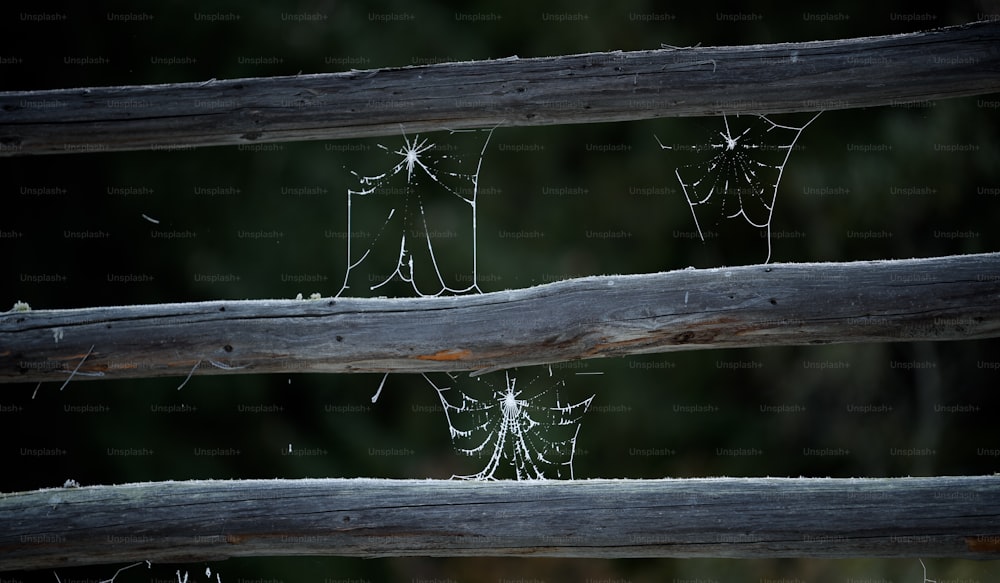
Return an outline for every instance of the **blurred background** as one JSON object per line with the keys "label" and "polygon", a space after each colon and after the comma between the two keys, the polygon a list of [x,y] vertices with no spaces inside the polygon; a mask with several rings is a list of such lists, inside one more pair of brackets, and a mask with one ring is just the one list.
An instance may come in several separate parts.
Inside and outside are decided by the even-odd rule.
{"label": "blurred background", "polygon": [[[181,82],[416,65],[517,55],[521,58],[601,51],[819,40],[906,32],[1000,17],[1000,6],[971,3],[830,3],[817,8],[758,3],[751,8],[700,3],[585,2],[572,5],[402,2],[395,3],[279,2],[256,5],[210,1],[149,6],[114,2],[59,11],[7,4],[0,12],[0,91]],[[374,139],[167,151],[0,158],[0,191],[6,204],[0,215],[0,307],[26,301],[35,309],[337,294],[347,275],[347,194],[364,177],[391,170],[410,135]],[[995,340],[707,351],[554,365],[566,401],[596,395],[579,433],[575,466],[576,478],[746,476],[874,477],[991,474],[1000,470],[1000,439],[996,427],[1000,343]],[[392,375],[373,405],[380,375],[217,376],[152,380],[4,386],[0,398],[0,492],[52,487],[72,478],[83,485],[155,480],[330,477],[441,478],[480,471],[484,462],[455,454],[437,393],[420,377]],[[698,217],[706,238],[701,241],[674,169],[706,162],[692,151],[662,150],[657,142],[703,148],[724,130],[723,119],[665,119],[646,122],[496,129],[481,154],[486,132],[426,134],[453,171],[478,175],[477,277],[483,292],[519,288],[583,275],[639,273],[760,263],[768,256],[766,238],[707,212]],[[772,225],[772,262],[889,259],[997,251],[1000,202],[1000,95],[823,114],[801,134],[784,172]],[[917,560],[814,561],[285,558],[234,560],[210,565],[226,581],[528,580],[591,581],[922,581]],[[468,282],[471,241],[466,207],[425,179],[418,186],[439,237],[438,267],[454,282]],[[927,559],[928,577],[943,581],[992,581],[1000,575],[998,564]],[[173,581],[178,567],[202,581],[205,565],[156,565],[123,572],[117,581]],[[349,295],[371,295],[363,283],[381,281],[396,265],[375,256],[353,270]],[[355,204],[354,217],[369,234],[382,227],[385,208]],[[62,581],[108,579],[114,568],[60,570]],[[18,582],[53,577],[46,572],[9,574]],[[807,116],[779,116],[782,123],[803,125]],[[761,120],[745,116],[729,121],[750,127]]]}

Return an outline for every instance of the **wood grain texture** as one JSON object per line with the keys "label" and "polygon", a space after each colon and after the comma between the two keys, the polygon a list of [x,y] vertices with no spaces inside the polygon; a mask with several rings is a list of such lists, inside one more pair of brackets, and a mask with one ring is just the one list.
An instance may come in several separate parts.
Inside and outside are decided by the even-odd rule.
{"label": "wood grain texture", "polygon": [[156,149],[397,135],[403,126],[409,133],[437,130],[625,121],[667,117],[754,113],[758,114],[861,108],[1000,92],[1000,22],[989,21],[909,34],[798,43],[597,53],[529,59],[516,58],[283,77],[237,79],[177,84],[8,92],[0,93],[0,155]]}
{"label": "wood grain texture", "polygon": [[700,349],[841,343],[1000,338],[1000,253],[920,259],[839,263],[774,264],[574,279],[525,289],[440,298],[217,301],[193,303],[0,313],[0,382],[63,382],[76,370],[73,380],[110,379],[215,374],[314,372],[340,373],[383,372],[481,371],[595,358]]}
{"label": "wood grain texture", "polygon": [[475,482],[427,480],[328,479],[167,482],[55,489],[0,495],[0,571],[139,561],[182,562],[253,556],[304,555],[379,557],[384,556],[523,556],[617,558],[654,557],[774,558],[779,557],[909,557],[1000,558],[1000,476],[868,479],[750,478]]}

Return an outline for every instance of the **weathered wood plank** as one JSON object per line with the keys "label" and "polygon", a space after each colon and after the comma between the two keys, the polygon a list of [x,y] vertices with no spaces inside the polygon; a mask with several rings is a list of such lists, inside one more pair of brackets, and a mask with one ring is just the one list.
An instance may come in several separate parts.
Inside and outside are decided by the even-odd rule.
{"label": "weathered wood plank", "polygon": [[664,117],[811,111],[868,107],[1000,92],[1000,22],[982,22],[918,33],[840,40],[727,47],[700,47],[457,63],[324,74],[158,85],[9,92],[0,93],[0,155],[151,149],[364,137],[436,130],[624,121]]}
{"label": "weathered wood plank", "polygon": [[0,313],[0,382],[64,381],[75,371],[74,380],[275,372],[391,372],[472,371],[681,350],[855,342],[982,339],[1000,336],[1000,253],[922,259],[808,264],[775,264],[575,279],[519,290],[440,298],[219,301],[193,303]]}
{"label": "weathered wood plank", "polygon": [[328,479],[167,482],[55,489],[0,495],[0,570],[48,568],[150,560],[156,562],[215,560],[231,557],[297,555],[356,556],[531,556],[620,558],[639,557],[717,557],[740,558],[797,557],[909,557],[1000,558],[1000,476],[866,479],[752,478],[474,482],[427,480]]}

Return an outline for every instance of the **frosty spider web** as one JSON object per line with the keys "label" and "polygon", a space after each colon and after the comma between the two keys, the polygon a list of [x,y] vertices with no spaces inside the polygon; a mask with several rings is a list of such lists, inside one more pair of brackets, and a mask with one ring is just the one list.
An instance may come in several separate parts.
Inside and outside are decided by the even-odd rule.
{"label": "frosty spider web", "polygon": [[573,462],[581,418],[589,408],[594,395],[576,403],[562,402],[558,391],[566,385],[560,380],[543,387],[539,378],[524,384],[519,384],[514,370],[502,372],[503,387],[498,388],[486,378],[494,375],[485,375],[468,380],[468,386],[458,387],[456,376],[446,375],[447,381],[437,385],[425,374],[425,378],[437,391],[448,422],[452,441],[457,451],[464,455],[487,459],[485,467],[476,474],[452,477],[475,480],[496,480],[501,467],[510,467],[518,480],[561,478],[573,479]]}
{"label": "frosty spider web", "polygon": [[767,256],[765,263],[771,259],[771,225],[778,190],[785,166],[794,147],[801,134],[822,112],[815,114],[801,126],[784,125],[762,115],[730,118],[723,114],[724,131],[718,131],[706,146],[685,147],[665,145],[654,135],[661,149],[711,153],[710,159],[676,167],[675,175],[688,203],[700,238],[704,241],[705,235],[698,217],[700,207],[708,207],[717,219],[741,219],[752,228],[766,230]]}
{"label": "frosty spider web", "polygon": [[[389,170],[366,175],[351,171],[358,181],[358,187],[347,190],[347,269],[338,297],[349,291],[353,297],[365,294],[435,296],[446,294],[481,293],[477,280],[477,213],[479,176],[483,159],[492,134],[492,128],[483,140],[481,131],[451,131],[430,137],[417,134],[411,137],[402,131],[402,144],[396,148],[377,145],[388,158]],[[467,164],[456,152],[478,149],[479,156]],[[367,270],[359,269],[363,263]]]}

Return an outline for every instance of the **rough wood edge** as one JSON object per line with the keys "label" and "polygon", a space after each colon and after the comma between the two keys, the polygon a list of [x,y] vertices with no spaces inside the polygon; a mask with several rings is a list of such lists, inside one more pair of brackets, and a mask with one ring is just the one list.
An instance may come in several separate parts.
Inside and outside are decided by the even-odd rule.
{"label": "rough wood edge", "polygon": [[767,478],[462,482],[445,480],[326,479],[167,482],[52,489],[0,495],[0,570],[49,568],[149,560],[155,562],[214,560],[232,557],[298,555],[379,557],[388,556],[529,556],[621,558],[638,557],[688,557],[768,558],[791,557],[907,557],[1000,558],[1000,476],[857,479]]}
{"label": "rough wood edge", "polygon": [[761,114],[872,107],[1000,92],[1000,22],[986,21],[916,33],[839,40],[728,47],[696,47],[468,62],[296,76],[240,79],[161,85],[84,88],[0,93],[0,156],[70,152],[98,152],[147,149],[171,150],[214,145],[249,145],[280,141],[337,139],[395,135],[404,127],[408,132],[638,120],[665,117],[755,113]]}
{"label": "rough wood edge", "polygon": [[587,359],[698,349],[822,344],[831,343],[1000,338],[1000,253],[904,260],[755,265],[729,268],[689,269],[655,274],[588,277],[523,289],[451,297],[391,299],[327,298],[316,300],[250,300],[0,313],[0,382],[30,382],[227,374],[308,372],[349,373],[482,371]]}

